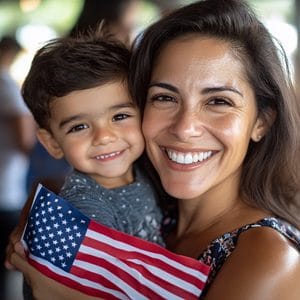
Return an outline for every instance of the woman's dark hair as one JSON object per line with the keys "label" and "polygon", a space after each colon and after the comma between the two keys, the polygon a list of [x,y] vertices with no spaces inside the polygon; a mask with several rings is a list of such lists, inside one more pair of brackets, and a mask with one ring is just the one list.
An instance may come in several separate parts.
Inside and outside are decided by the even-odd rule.
{"label": "woman's dark hair", "polygon": [[251,142],[243,165],[243,171],[240,186],[241,192],[246,200],[250,205],[264,209],[299,226],[300,222],[299,203],[297,196],[299,188],[299,140],[300,136],[297,132],[299,124],[299,112],[289,75],[287,60],[283,51],[278,42],[274,40],[263,24],[259,21],[252,9],[243,1],[235,0],[208,0],[197,2],[179,9],[151,25],[136,41],[132,58],[129,83],[133,95],[143,111],[146,102],[147,92],[153,67],[162,47],[172,40],[190,34],[196,34],[214,37],[229,42],[233,53],[244,65],[247,78],[254,91],[259,114],[269,120],[269,113],[275,110],[276,118],[270,129],[260,142]]}
{"label": "woman's dark hair", "polygon": [[22,87],[22,95],[27,105],[31,111],[36,121],[40,127],[48,129],[49,121],[51,114],[50,106],[51,102],[74,91],[92,88],[111,82],[119,80],[123,80],[127,82],[130,58],[130,51],[126,46],[108,36],[102,36],[101,29],[100,30],[74,38],[69,37],[59,38],[49,42],[38,51],[33,59],[31,67]]}

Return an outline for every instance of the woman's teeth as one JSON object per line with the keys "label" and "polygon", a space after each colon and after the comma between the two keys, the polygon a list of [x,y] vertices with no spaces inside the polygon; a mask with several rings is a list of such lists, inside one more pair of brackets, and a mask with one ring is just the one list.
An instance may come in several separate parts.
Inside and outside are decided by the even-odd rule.
{"label": "woman's teeth", "polygon": [[190,152],[186,153],[178,152],[171,150],[166,150],[169,159],[177,163],[182,164],[190,164],[198,162],[201,162],[207,159],[212,156],[213,152],[212,151],[200,152],[196,152],[192,153]]}

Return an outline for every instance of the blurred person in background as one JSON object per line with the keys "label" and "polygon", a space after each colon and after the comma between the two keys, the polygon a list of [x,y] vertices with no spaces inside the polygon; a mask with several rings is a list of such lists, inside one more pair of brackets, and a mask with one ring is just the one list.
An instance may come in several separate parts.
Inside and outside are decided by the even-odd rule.
{"label": "blurred person in background", "polygon": [[25,185],[28,166],[28,154],[34,144],[35,138],[35,123],[20,94],[20,87],[11,75],[10,69],[18,54],[21,50],[21,47],[14,37],[7,36],[3,36],[0,42],[0,138],[1,142],[0,147],[0,254],[1,258],[0,289],[0,294],[2,298],[5,292],[5,269],[3,265],[5,254],[5,250],[9,234],[17,222],[19,215],[21,209],[27,196]]}
{"label": "blurred person in background", "polygon": [[70,36],[75,36],[80,33],[84,33],[89,30],[97,27],[101,21],[105,21],[105,27],[107,31],[113,35],[113,36],[129,46],[133,40],[135,36],[140,6],[140,0],[112,0],[108,1],[104,0],[89,0],[84,2],[84,5],[81,13],[76,23],[70,31]]}

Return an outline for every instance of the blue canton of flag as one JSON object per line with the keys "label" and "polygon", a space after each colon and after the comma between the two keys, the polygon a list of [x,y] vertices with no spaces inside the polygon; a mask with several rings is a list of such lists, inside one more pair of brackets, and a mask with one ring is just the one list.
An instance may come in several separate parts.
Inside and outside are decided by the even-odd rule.
{"label": "blue canton of flag", "polygon": [[65,201],[61,199],[54,194],[47,191],[45,195],[42,195],[36,199],[33,211],[30,214],[27,227],[24,234],[24,239],[26,242],[30,252],[37,257],[46,258],[54,265],[68,272],[72,265],[78,250],[86,233],[90,220],[78,210],[74,208]]}

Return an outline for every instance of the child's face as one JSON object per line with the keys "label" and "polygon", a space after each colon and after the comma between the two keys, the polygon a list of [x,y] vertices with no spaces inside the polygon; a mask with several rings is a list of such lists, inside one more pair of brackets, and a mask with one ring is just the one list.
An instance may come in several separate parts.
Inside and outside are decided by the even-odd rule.
{"label": "child's face", "polygon": [[44,145],[53,156],[57,158],[64,156],[71,165],[76,169],[89,175],[93,178],[100,184],[108,188],[112,188],[128,184],[133,181],[132,163],[141,155],[144,149],[144,140],[141,131],[140,115],[138,109],[135,108],[130,98],[126,84],[119,82],[110,83],[94,88],[73,92],[54,101],[51,105],[51,114],[50,127],[52,132],[52,136],[44,130],[40,130],[39,137]]}

